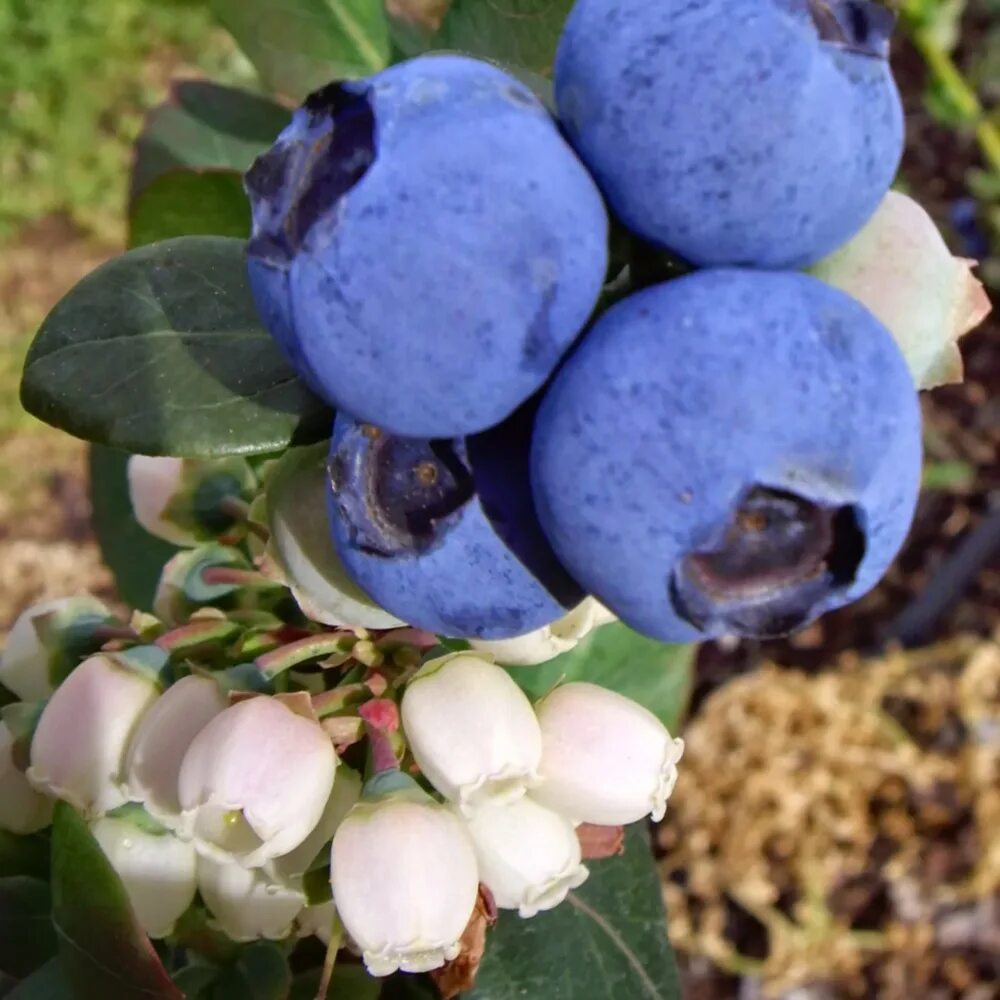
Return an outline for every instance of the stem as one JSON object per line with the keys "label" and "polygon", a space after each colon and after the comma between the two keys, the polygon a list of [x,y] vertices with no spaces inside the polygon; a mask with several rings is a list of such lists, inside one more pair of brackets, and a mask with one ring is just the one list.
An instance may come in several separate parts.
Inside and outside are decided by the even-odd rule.
{"label": "stem", "polygon": [[115,640],[138,641],[141,637],[135,630],[128,626],[102,625],[94,627],[93,634],[95,639],[104,642]]}
{"label": "stem", "polygon": [[244,525],[248,531],[266,543],[270,536],[266,528],[250,520],[250,505],[238,496],[230,495],[221,499],[217,506],[218,510],[232,519]]}
{"label": "stem", "polygon": [[398,770],[399,766],[389,733],[385,730],[370,724],[366,724],[370,744],[373,774],[377,775],[385,772]]}
{"label": "stem", "polygon": [[209,566],[202,570],[201,575],[202,581],[207,585],[230,585],[245,586],[273,587],[280,586],[257,571],[221,566]]}
{"label": "stem", "polygon": [[337,955],[342,942],[344,931],[343,925],[335,909],[332,920],[330,940],[327,949],[320,982],[317,991],[315,1000],[326,1000],[335,967]]}
{"label": "stem", "polygon": [[311,635],[257,657],[256,665],[266,676],[273,677],[292,667],[306,661],[337,653],[348,652],[355,642],[354,637],[351,633],[340,632]]}
{"label": "stem", "polygon": [[930,72],[958,110],[974,127],[982,157],[992,171],[1000,173],[1000,128],[986,116],[976,93],[950,55],[938,45],[930,32],[923,26],[912,2],[908,2],[903,7],[904,21],[908,27],[913,43],[924,59]]}

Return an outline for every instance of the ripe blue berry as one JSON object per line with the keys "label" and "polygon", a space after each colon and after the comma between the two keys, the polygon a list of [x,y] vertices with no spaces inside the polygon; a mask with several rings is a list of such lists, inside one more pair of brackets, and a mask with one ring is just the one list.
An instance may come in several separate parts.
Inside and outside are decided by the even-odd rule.
{"label": "ripe blue berry", "polygon": [[915,507],[921,472],[920,416],[915,387],[893,337],[857,301],[815,279],[799,274],[719,269],[700,272],[636,293],[605,313],[555,377],[536,419],[531,468],[538,517],[558,557],[577,581],[637,631],[672,642],[729,634],[763,637],[786,633],[865,594],[883,575],[905,538]]}
{"label": "ripe blue berry", "polygon": [[597,188],[542,105],[524,85],[491,64],[459,56],[435,55],[404,62],[364,81],[334,84],[312,95],[268,153],[246,175],[255,224],[249,247],[249,277],[262,316],[300,374],[335,407],[398,434],[427,438],[464,436],[498,424],[542,385],[587,320],[599,296],[607,265],[607,216]]}
{"label": "ripe blue berry", "polygon": [[874,211],[895,175],[903,148],[902,106],[886,59],[893,14],[865,0],[578,0],[565,27],[555,67],[555,90],[559,116],[572,143],[591,170],[616,214],[636,233],[700,265],[746,265],[772,268],[805,266],[849,240]]}

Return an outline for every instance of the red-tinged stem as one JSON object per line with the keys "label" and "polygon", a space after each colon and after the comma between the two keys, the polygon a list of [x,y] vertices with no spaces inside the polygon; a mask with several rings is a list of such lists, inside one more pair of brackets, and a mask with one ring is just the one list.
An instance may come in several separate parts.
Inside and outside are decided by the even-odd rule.
{"label": "red-tinged stem", "polygon": [[249,514],[251,505],[237,496],[231,495],[220,500],[217,506],[219,511],[245,526],[247,530],[265,542],[269,540],[270,535],[265,527],[250,520]]}
{"label": "red-tinged stem", "polygon": [[399,766],[390,735],[387,731],[369,723],[366,727],[371,749],[373,773],[378,775],[384,772],[398,770]]}
{"label": "red-tinged stem", "polygon": [[354,643],[353,633],[337,632],[311,635],[280,647],[257,658],[255,662],[260,670],[267,676],[272,677],[300,663],[332,654],[345,652],[345,643]]}
{"label": "red-tinged stem", "polygon": [[278,584],[256,571],[220,566],[213,566],[204,568],[201,573],[201,578],[206,585],[227,585],[272,587]]}
{"label": "red-tinged stem", "polygon": [[101,625],[95,627],[93,634],[96,639],[105,642],[115,640],[138,641],[141,637],[135,630],[128,626]]}

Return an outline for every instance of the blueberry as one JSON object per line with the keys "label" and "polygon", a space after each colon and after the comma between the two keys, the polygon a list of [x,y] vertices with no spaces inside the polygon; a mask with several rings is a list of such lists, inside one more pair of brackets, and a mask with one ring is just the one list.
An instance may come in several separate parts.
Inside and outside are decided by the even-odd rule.
{"label": "blueberry", "polygon": [[554,621],[581,600],[582,593],[556,560],[535,518],[528,473],[533,404],[528,404],[495,429],[468,438],[427,440],[400,437],[341,415],[336,419],[329,463],[329,507],[334,542],[345,568],[358,585],[379,605],[414,626],[452,636],[495,640],[521,635]]}
{"label": "blueberry", "polygon": [[261,315],[299,373],[335,407],[398,434],[428,438],[465,436],[497,424],[540,388],[589,317],[600,293],[607,264],[607,217],[600,193],[543,106],[523,84],[490,64],[459,56],[435,55],[404,62],[364,81],[330,85],[310,97],[272,147],[246,174],[254,225],[248,253],[251,284]]}
{"label": "blueberry", "polygon": [[564,29],[555,66],[555,97],[563,126],[621,220],[640,235],[699,265],[746,265],[773,268],[805,266],[848,240],[874,211],[895,175],[903,148],[902,106],[886,59],[893,14],[864,0],[578,0]]}
{"label": "blueberry", "polygon": [[577,581],[633,628],[658,639],[684,641],[724,634],[763,637],[784,634],[862,596],[881,578],[904,540],[913,515],[921,473],[920,415],[915,388],[904,360],[888,331],[855,300],[815,279],[801,274],[722,269],[701,271],[629,296],[602,316],[554,379],[538,411],[530,462],[538,517],[558,557]]}

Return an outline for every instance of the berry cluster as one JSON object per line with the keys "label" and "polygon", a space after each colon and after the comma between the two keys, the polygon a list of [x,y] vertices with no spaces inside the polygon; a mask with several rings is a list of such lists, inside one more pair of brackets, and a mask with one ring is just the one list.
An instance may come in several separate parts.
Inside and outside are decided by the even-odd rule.
{"label": "berry cluster", "polygon": [[[915,506],[921,462],[920,421],[914,382],[890,332],[852,297],[798,270],[834,252],[874,214],[896,172],[902,147],[902,113],[887,58],[891,15],[865,0],[705,0],[651,4],[646,0],[579,0],[566,24],[555,66],[555,116],[526,85],[492,64],[454,55],[424,55],[361,81],[332,84],[312,95],[246,177],[255,226],[248,253],[251,284],[263,319],[303,379],[338,410],[329,460],[329,513],[335,547],[349,575],[377,604],[404,621],[443,634],[493,641],[527,633],[557,619],[589,592],[639,632],[673,642],[727,634],[769,636],[786,633],[864,594],[882,576],[904,539]],[[610,241],[677,256],[700,270],[649,287],[609,246]]]}

